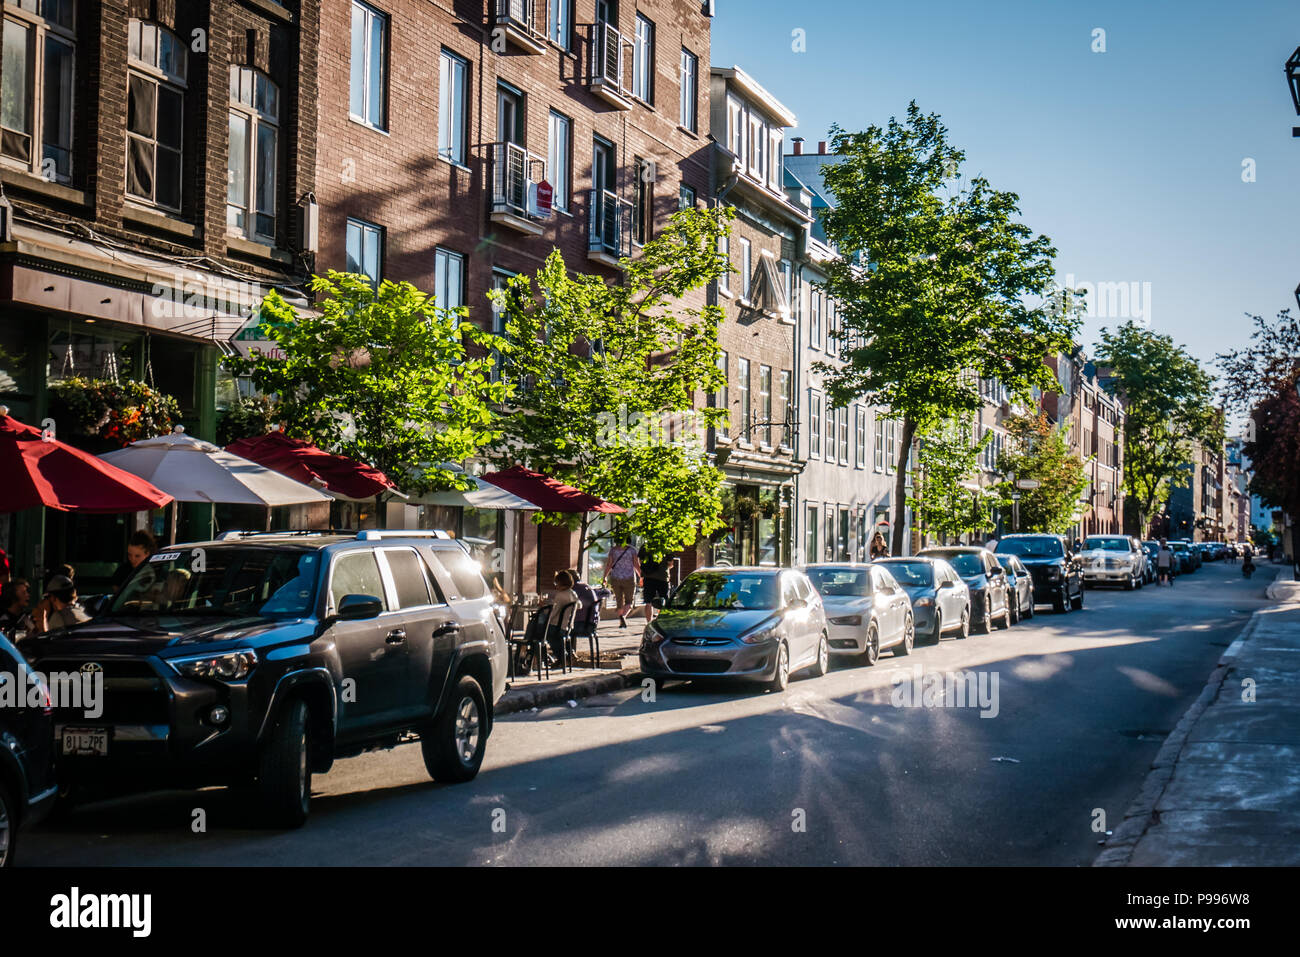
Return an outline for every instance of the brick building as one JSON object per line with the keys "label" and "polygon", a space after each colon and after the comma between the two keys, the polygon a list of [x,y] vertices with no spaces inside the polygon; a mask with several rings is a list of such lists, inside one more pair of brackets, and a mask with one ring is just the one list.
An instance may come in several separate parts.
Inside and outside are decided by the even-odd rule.
{"label": "brick building", "polygon": [[[0,179],[4,197],[0,210],[0,401],[19,419],[34,424],[53,414],[60,438],[103,452],[95,441],[60,424],[51,386],[70,376],[143,380],[177,399],[187,431],[205,439],[215,439],[220,355],[272,286],[299,300],[312,263],[303,228],[315,183],[317,2],[309,0],[5,0],[3,47],[0,51]],[[114,567],[132,525],[161,527],[162,515],[74,517],[33,509],[13,517],[0,516],[0,540],[24,575],[63,560],[78,566],[78,580],[91,582]],[[180,534],[206,533],[208,512],[199,506],[185,510]]]}
{"label": "brick building", "polygon": [[[513,274],[535,272],[554,248],[573,269],[619,281],[618,257],[631,255],[679,205],[707,203],[710,180],[708,84],[710,21],[706,6],[692,0],[323,0],[321,9],[319,127],[316,194],[321,210],[319,269],[348,269],[379,279],[405,280],[435,294],[442,307],[467,306],[472,321],[500,331],[486,294]],[[550,572],[577,562],[576,534],[527,522],[522,582],[514,582],[508,561],[506,587],[525,592],[549,589]],[[510,548],[517,538],[516,516],[467,510],[454,516],[426,509],[421,524],[457,524],[459,533]],[[553,191],[551,209],[545,208],[543,183]]]}

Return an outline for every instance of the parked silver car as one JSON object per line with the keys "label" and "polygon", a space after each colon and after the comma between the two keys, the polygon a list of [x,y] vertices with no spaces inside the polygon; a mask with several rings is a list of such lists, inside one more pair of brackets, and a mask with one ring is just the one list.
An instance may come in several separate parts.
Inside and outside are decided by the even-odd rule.
{"label": "parked silver car", "polygon": [[722,567],[697,570],[686,577],[666,602],[658,598],[653,603],[663,611],[646,627],[640,649],[641,672],[655,678],[762,680],[774,691],[784,690],[792,673],[807,668],[815,676],[825,675],[829,667],[829,634],[822,601],[806,576],[797,570],[764,567]]}
{"label": "parked silver car", "polygon": [[875,665],[881,650],[892,649],[897,657],[909,655],[915,642],[915,626],[911,603],[906,592],[885,568],[873,565],[842,563],[820,563],[806,566],[804,571],[822,599],[827,619],[831,654],[858,656],[864,664]]}
{"label": "parked silver car", "polygon": [[948,562],[942,559],[914,557],[878,558],[873,564],[887,569],[908,595],[911,602],[915,625],[919,634],[928,636],[932,642],[937,643],[945,632],[952,632],[957,639],[969,637],[971,620],[971,599],[968,587]]}
{"label": "parked silver car", "polygon": [[1146,555],[1137,539],[1122,535],[1098,535],[1085,538],[1081,552],[1083,579],[1088,585],[1107,584],[1121,584],[1127,591],[1142,587],[1146,578]]}
{"label": "parked silver car", "polygon": [[1024,618],[1032,618],[1034,614],[1033,582],[1030,572],[1017,556],[1010,554],[996,554],[997,560],[1006,571],[1011,589],[1011,623],[1017,623]]}

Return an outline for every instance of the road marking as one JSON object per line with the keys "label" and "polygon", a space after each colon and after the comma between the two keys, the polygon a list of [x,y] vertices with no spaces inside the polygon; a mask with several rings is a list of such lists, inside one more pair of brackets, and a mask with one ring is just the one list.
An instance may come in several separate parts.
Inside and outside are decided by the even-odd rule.
{"label": "road marking", "polygon": [[1223,655],[1224,658],[1233,658],[1237,656],[1243,644],[1243,638],[1238,638],[1230,645]]}

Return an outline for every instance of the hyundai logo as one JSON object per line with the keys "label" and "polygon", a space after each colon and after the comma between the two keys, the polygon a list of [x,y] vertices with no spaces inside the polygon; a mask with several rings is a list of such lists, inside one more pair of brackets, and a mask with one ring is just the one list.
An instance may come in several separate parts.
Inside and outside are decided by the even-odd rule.
{"label": "hyundai logo", "polygon": [[85,674],[103,673],[103,668],[101,664],[96,662],[87,662],[80,667],[80,672]]}

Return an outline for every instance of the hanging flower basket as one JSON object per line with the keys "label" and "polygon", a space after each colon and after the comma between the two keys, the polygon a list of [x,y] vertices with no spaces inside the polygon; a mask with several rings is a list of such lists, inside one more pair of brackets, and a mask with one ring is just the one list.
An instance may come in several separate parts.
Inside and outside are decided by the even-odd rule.
{"label": "hanging flower basket", "polygon": [[168,434],[180,417],[180,408],[175,398],[137,380],[90,379],[74,376],[52,383],[50,387],[58,403],[53,410],[57,430],[103,441],[119,448],[137,440]]}

